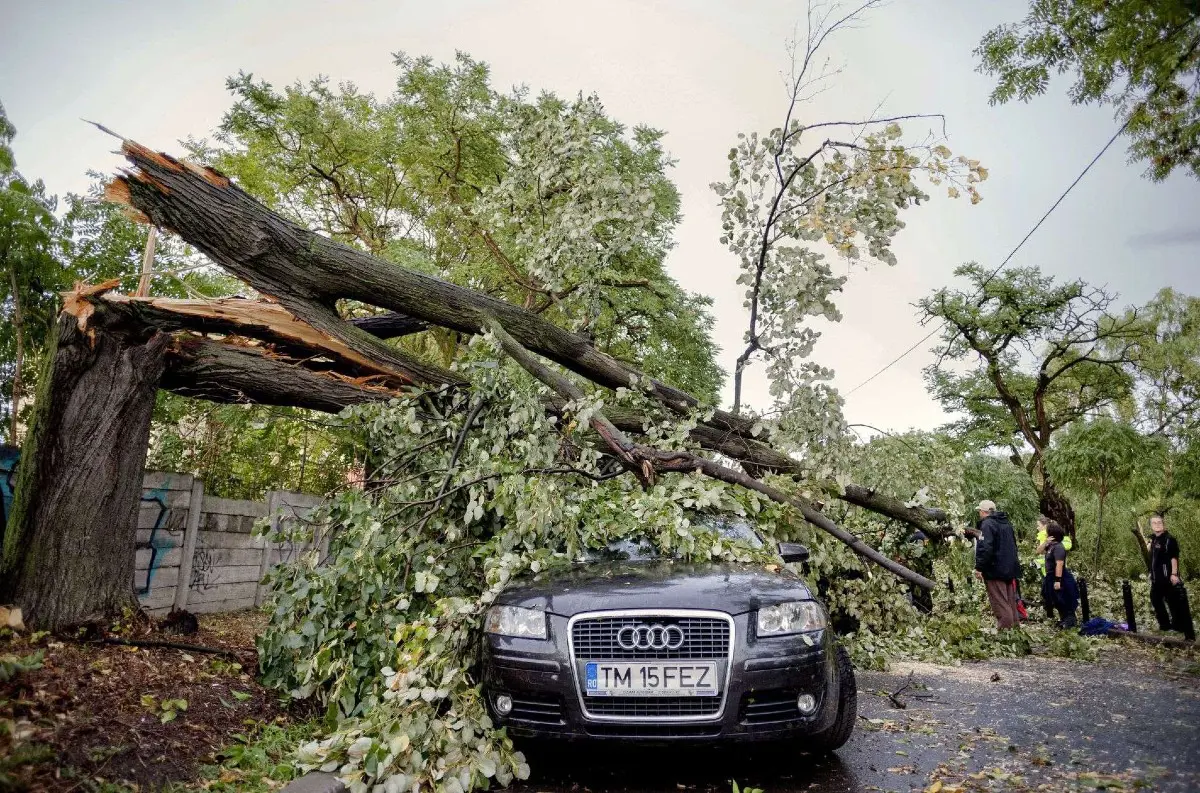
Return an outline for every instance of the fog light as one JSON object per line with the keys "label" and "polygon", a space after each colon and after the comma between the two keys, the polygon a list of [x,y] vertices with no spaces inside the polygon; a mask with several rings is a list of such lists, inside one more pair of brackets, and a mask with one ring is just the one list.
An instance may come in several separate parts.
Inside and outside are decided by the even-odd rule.
{"label": "fog light", "polygon": [[513,702],[510,696],[503,694],[498,694],[494,700],[494,706],[498,715],[503,716],[507,716],[513,710]]}
{"label": "fog light", "polygon": [[799,711],[803,714],[808,715],[814,712],[816,708],[816,699],[811,695],[806,693],[798,696],[796,705]]}

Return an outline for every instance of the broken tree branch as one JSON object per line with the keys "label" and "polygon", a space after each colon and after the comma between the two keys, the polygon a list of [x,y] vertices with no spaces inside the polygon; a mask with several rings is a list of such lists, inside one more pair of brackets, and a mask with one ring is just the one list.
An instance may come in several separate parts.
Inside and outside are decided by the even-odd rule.
{"label": "broken tree branch", "polygon": [[[429,386],[466,384],[461,378],[448,371],[418,362],[396,351],[393,361],[381,361],[359,352],[338,339],[316,330],[276,303],[236,298],[197,300],[150,298],[143,299],[102,292],[93,286],[85,297],[95,304],[102,300],[110,311],[139,324],[170,332],[183,331],[241,337],[265,342],[274,351],[300,359],[318,359],[349,377],[370,378],[378,385],[396,388],[412,385]],[[398,329],[398,322],[367,326],[382,328],[385,332]],[[65,300],[76,299],[79,295],[74,291],[63,296]],[[396,358],[406,360],[406,365],[398,366],[393,363]]]}
{"label": "broken tree branch", "polygon": [[[480,333],[486,316],[494,317],[523,347],[606,388],[639,387],[673,411],[684,412],[700,404],[694,396],[657,380],[595,348],[588,339],[559,327],[539,315],[505,301],[386,262],[306,230],[273,213],[215,171],[178,160],[125,139],[122,149],[135,169],[111,183],[106,193],[110,199],[137,209],[137,214],[176,233],[261,293],[271,295],[298,318],[362,355],[388,364],[419,382],[445,382],[446,372],[412,359],[378,341],[366,330],[341,321],[332,307],[338,299],[352,299],[391,310],[414,320],[469,334]],[[708,421],[707,447],[728,455],[727,448],[742,443],[757,459],[744,459],[749,470],[802,474],[802,465],[783,454],[767,455],[768,445],[754,443],[753,421],[718,409]],[[903,506],[902,502],[863,489],[843,491],[832,485],[830,494],[910,524],[934,537],[945,534],[934,523],[945,516]]]}
{"label": "broken tree branch", "polygon": [[[485,317],[485,326],[497,339],[506,353],[533,377],[548,386],[562,398],[575,403],[586,398],[585,393],[567,378],[543,364],[527,349],[513,338],[494,317]],[[595,411],[590,418],[591,425],[626,468],[634,472],[646,487],[653,485],[653,469],[639,462],[636,455],[637,446],[600,411]]]}
{"label": "broken tree branch", "polygon": [[336,414],[347,406],[385,400],[405,395],[401,390],[366,384],[334,372],[314,372],[289,359],[270,355],[261,348],[234,344],[181,334],[173,339],[166,353],[166,365],[160,387],[182,395],[220,403],[292,406]]}

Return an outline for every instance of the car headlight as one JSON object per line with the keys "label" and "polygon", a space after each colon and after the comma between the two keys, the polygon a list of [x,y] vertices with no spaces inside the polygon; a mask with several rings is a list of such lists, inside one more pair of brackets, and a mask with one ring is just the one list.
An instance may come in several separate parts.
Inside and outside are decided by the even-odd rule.
{"label": "car headlight", "polygon": [[760,609],[757,613],[757,636],[773,636],[800,633],[819,630],[825,627],[825,616],[819,604],[814,601],[800,601],[780,604]]}
{"label": "car headlight", "polygon": [[493,634],[516,637],[543,639],[547,637],[547,620],[543,611],[512,606],[493,606],[487,613],[484,628],[485,632]]}

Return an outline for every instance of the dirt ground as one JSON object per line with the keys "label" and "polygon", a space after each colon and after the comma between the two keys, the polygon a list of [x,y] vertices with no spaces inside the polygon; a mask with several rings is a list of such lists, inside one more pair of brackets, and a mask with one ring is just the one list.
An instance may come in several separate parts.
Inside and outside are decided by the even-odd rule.
{"label": "dirt ground", "polygon": [[107,781],[128,780],[143,790],[154,790],[169,781],[194,779],[200,763],[213,761],[212,753],[232,740],[231,736],[266,721],[287,718],[274,696],[252,680],[256,665],[254,637],[266,622],[263,614],[249,612],[201,618],[199,632],[184,636],[136,630],[136,640],[167,641],[227,649],[229,656],[174,649],[76,643],[44,636],[12,635],[0,640],[0,655],[44,652],[43,668],[18,674],[13,680],[0,683],[0,790],[96,791]]}
{"label": "dirt ground", "polygon": [[[1155,790],[1171,793],[1200,790],[1200,665],[1193,654],[1159,653],[1125,641],[1105,641],[1099,661],[1088,663],[1036,656],[950,666],[900,663],[887,673],[859,672],[859,724],[849,743],[832,758],[806,756],[802,746],[771,751],[757,749],[691,750],[672,748],[632,751],[609,747],[527,747],[535,776],[512,793],[561,791],[634,793],[730,791],[732,782],[768,793],[903,792]],[[219,761],[218,750],[265,722],[290,723],[305,715],[285,712],[276,696],[254,682],[254,638],[266,620],[258,613],[201,618],[200,632],[186,636],[151,634],[138,637],[229,649],[229,656],[170,649],[83,644],[44,637],[0,637],[0,656],[44,650],[43,667],[0,683],[0,789],[114,793],[127,790],[204,789],[213,783],[200,767]],[[219,771],[234,790],[240,789],[236,771]]]}

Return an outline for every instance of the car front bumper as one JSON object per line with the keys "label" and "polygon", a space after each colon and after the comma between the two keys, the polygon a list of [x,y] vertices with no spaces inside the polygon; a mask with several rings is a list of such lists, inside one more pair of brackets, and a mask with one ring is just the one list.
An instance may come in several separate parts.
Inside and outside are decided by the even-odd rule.
{"label": "car front bumper", "polygon": [[[718,715],[683,719],[648,716],[633,718],[597,717],[587,714],[567,640],[568,618],[549,614],[549,639],[539,640],[486,635],[483,650],[483,685],[490,713],[498,726],[507,727],[510,735],[540,739],[717,742],[773,741],[813,735],[831,726],[837,715],[839,683],[833,643],[826,630],[802,636],[753,638],[750,614],[734,615],[731,664],[723,689],[723,705]],[[800,693],[809,693],[818,701],[814,713],[804,716],[795,705]],[[503,693],[513,700],[512,713],[502,716],[495,711],[495,697]]]}

